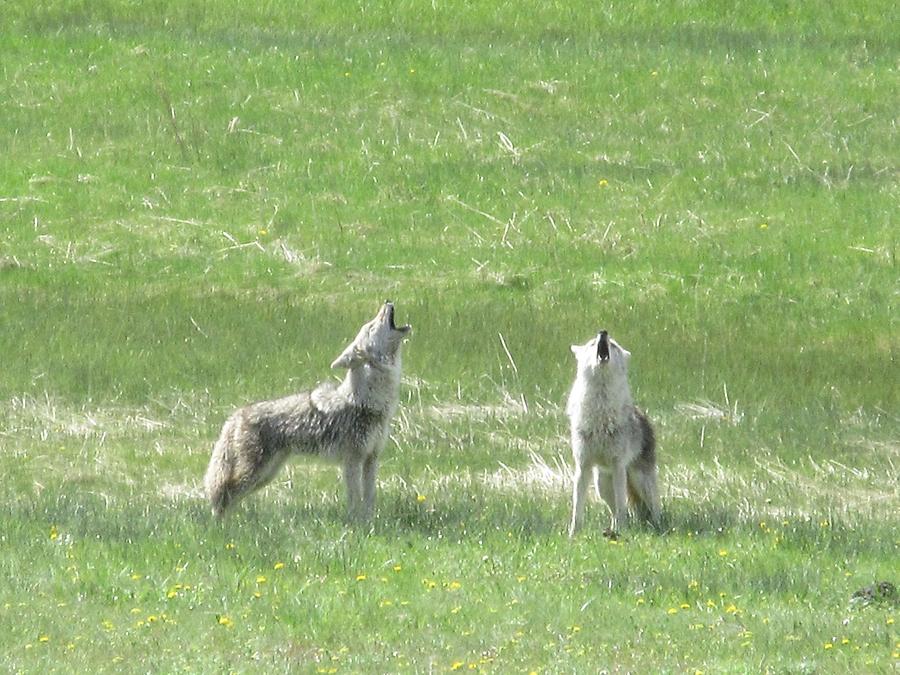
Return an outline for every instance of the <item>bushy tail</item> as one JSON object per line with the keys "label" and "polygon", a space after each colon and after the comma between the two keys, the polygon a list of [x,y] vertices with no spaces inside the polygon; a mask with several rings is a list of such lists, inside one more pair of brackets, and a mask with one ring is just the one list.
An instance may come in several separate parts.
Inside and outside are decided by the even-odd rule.
{"label": "bushy tail", "polygon": [[660,514],[659,499],[658,499],[655,470],[651,473],[634,474],[629,471],[627,486],[628,498],[638,516],[642,519],[655,525],[659,525]]}
{"label": "bushy tail", "polygon": [[228,420],[225,424],[219,438],[214,446],[209,464],[204,479],[205,493],[211,504],[213,515],[218,518],[223,516],[232,499],[230,488],[232,469],[229,453],[233,428],[232,420]]}
{"label": "bushy tail", "polygon": [[643,412],[637,411],[641,429],[642,450],[640,455],[630,466],[627,473],[627,488],[629,499],[639,516],[657,526],[660,522],[660,505],[657,481],[657,472],[655,450],[655,437],[652,427]]}

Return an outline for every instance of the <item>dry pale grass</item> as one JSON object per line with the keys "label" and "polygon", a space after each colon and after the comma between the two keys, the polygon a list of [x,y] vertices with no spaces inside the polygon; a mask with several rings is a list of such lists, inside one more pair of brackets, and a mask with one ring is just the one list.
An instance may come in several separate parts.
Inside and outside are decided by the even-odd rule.
{"label": "dry pale grass", "polygon": [[26,395],[13,397],[1,407],[5,414],[0,420],[0,435],[20,437],[24,436],[44,442],[56,438],[98,439],[135,433],[156,433],[171,426],[171,421],[156,418],[147,407],[118,408],[114,407],[77,408],[46,394],[42,397]]}

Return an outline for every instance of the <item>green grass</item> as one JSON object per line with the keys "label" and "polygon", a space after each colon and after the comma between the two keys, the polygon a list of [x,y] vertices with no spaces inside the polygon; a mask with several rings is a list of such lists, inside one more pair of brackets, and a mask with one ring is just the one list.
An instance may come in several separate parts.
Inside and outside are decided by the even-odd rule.
{"label": "green grass", "polygon": [[[754,3],[721,9],[711,3],[251,3],[106,2],[12,2],[0,27],[0,354],[0,515],[0,667],[8,671],[534,672],[890,672],[898,668],[897,604],[852,605],[853,591],[897,576],[898,335],[896,91],[899,49],[895,3]],[[402,402],[380,473],[379,509],[371,530],[347,526],[337,468],[297,462],[223,526],[212,523],[199,488],[212,443],[228,411],[243,403],[296,391],[332,375],[326,366],[386,296],[415,328],[405,353]],[[658,428],[666,525],[662,534],[637,527],[614,545],[601,537],[606,509],[591,503],[585,535],[568,542],[568,432],[562,406],[575,369],[567,348],[605,327],[633,352],[633,390]]]}

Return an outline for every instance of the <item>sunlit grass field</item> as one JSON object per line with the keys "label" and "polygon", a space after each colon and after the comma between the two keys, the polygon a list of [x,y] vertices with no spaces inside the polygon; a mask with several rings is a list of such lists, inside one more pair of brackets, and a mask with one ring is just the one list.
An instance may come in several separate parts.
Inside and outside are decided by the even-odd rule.
{"label": "sunlit grass field", "polygon": [[[897,121],[900,51],[896,3],[748,3],[730,9],[702,2],[286,2],[13,2],[0,25],[0,669],[10,672],[895,672],[900,666],[896,597],[850,600],[855,592],[883,580],[898,585],[900,417]],[[290,393],[336,375],[327,366],[386,297],[414,331],[405,351],[401,404],[380,471],[377,517],[369,528],[347,524],[342,482],[334,465],[298,461],[223,524],[213,523],[201,493],[201,477],[222,421],[237,405]],[[569,349],[603,328],[632,351],[632,389],[657,428],[665,531],[634,527],[617,542],[602,538],[607,509],[593,498],[583,535],[568,541],[569,453],[563,404],[575,370]]]}

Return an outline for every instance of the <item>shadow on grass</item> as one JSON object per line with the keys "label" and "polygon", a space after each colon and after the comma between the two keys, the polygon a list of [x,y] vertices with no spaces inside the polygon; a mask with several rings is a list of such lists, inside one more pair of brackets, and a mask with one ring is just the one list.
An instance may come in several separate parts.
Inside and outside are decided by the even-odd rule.
{"label": "shadow on grass", "polygon": [[[421,499],[416,495],[394,490],[381,491],[375,519],[370,523],[354,523],[348,520],[343,492],[290,494],[274,500],[261,492],[247,499],[222,521],[214,520],[204,500],[188,499],[171,504],[139,499],[112,499],[91,493],[45,495],[10,501],[7,508],[10,536],[46,538],[52,527],[75,538],[126,544],[154,541],[166,546],[192,541],[191,547],[215,549],[237,540],[262,552],[271,547],[292,552],[314,540],[319,545],[369,537],[386,540],[423,538],[465,543],[500,536],[525,541],[565,539],[569,516],[569,502],[562,494],[558,500],[540,492],[512,494],[474,486],[469,489],[456,489]],[[739,510],[723,503],[686,503],[682,501],[665,506],[660,528],[634,521],[623,534],[658,535],[661,542],[670,537],[779,537],[788,546],[810,551],[836,549],[894,554],[894,538],[891,522],[866,519],[851,521],[831,518],[828,514],[790,515],[761,521],[758,513]],[[605,506],[594,500],[589,506],[583,535],[596,536],[607,527],[609,515]]]}

